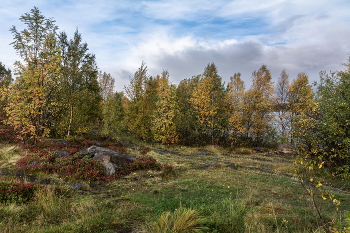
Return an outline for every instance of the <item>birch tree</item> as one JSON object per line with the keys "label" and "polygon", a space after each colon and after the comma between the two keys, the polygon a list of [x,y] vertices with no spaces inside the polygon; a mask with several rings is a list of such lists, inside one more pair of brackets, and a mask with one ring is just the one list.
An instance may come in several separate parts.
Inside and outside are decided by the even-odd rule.
{"label": "birch tree", "polygon": [[56,33],[57,27],[54,20],[43,16],[35,6],[30,12],[21,16],[20,19],[27,27],[23,30],[19,32],[14,25],[10,30],[14,36],[13,46],[22,61],[15,61],[15,72],[18,76],[15,83],[10,85],[5,92],[7,96],[8,104],[5,110],[8,117],[6,123],[13,126],[20,139],[26,140],[29,139],[35,142],[43,137],[48,136],[50,131],[51,110],[55,103],[54,94],[57,89],[58,81],[60,77],[60,56],[59,49],[56,38]]}
{"label": "birch tree", "polygon": [[229,137],[232,145],[236,145],[241,137],[243,136],[245,131],[244,122],[244,104],[245,86],[243,80],[239,77],[241,77],[241,73],[235,73],[231,78],[230,76],[230,81],[227,88],[227,95],[226,100],[228,104],[228,108],[229,120],[228,124],[229,132]]}
{"label": "birch tree", "polygon": [[112,74],[108,74],[105,72],[100,71],[98,75],[98,81],[100,86],[101,94],[103,100],[108,100],[106,99],[110,96],[113,96],[114,92],[114,87],[115,79],[110,75]]}
{"label": "birch tree", "polygon": [[245,107],[244,108],[245,114],[244,118],[247,131],[247,136],[252,138],[256,145],[263,143],[264,137],[272,128],[271,124],[273,119],[272,112],[274,101],[273,95],[274,93],[274,89],[270,72],[265,65],[263,65],[258,71],[254,71],[252,75],[253,82],[251,87],[246,93],[244,103]]}
{"label": "birch tree", "polygon": [[281,139],[283,143],[287,143],[288,142],[288,138],[290,127],[290,109],[288,101],[289,97],[290,89],[289,76],[286,71],[287,70],[283,69],[278,80],[276,88],[276,105],[275,109],[277,113],[278,121],[278,125],[280,126],[281,130]]}
{"label": "birch tree", "polygon": [[225,91],[220,77],[217,72],[217,68],[213,62],[206,67],[201,79],[196,87],[193,92],[191,100],[201,132],[203,136],[202,140],[205,142],[214,144],[214,141],[218,139],[225,129],[227,125],[225,109]]}
{"label": "birch tree", "polygon": [[56,134],[69,137],[73,134],[78,134],[86,132],[95,124],[100,117],[101,112],[100,109],[101,98],[99,85],[97,79],[98,72],[94,54],[88,53],[88,47],[87,43],[82,43],[82,38],[77,29],[72,39],[68,39],[66,32],[61,32],[59,36],[59,42],[61,53],[61,79],[58,97],[60,110],[55,122],[54,129]]}
{"label": "birch tree", "polygon": [[303,121],[297,116],[308,114],[312,105],[314,94],[312,90],[312,86],[309,84],[308,77],[305,73],[299,73],[296,79],[291,83],[288,99],[290,115],[290,124],[292,129],[291,136],[291,142],[293,143],[294,138],[296,133],[299,129],[300,122],[297,121]]}
{"label": "birch tree", "polygon": [[161,76],[158,81],[157,90],[157,99],[155,104],[155,108],[153,116],[153,122],[152,129],[155,142],[160,142],[163,144],[172,144],[178,142],[177,126],[175,120],[178,113],[178,105],[177,105],[175,89],[169,82],[169,75],[168,71],[163,71]]}

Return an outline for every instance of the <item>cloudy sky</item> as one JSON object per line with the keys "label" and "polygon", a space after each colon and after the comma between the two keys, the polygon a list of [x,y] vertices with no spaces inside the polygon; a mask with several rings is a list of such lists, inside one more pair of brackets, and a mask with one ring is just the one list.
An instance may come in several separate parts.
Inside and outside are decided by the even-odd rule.
{"label": "cloudy sky", "polygon": [[3,0],[0,7],[0,61],[8,68],[13,69],[13,62],[19,59],[10,43],[13,41],[13,36],[9,30],[14,24],[20,31],[24,26],[19,17],[36,6],[46,18],[54,18],[59,29],[66,32],[70,38],[77,28],[88,45],[90,52],[95,54],[99,69],[111,74],[116,80],[115,90],[121,91],[142,62],[146,63],[150,76],[159,74],[164,70],[169,70],[171,82],[177,84],[182,80],[202,73],[207,64],[214,62],[218,68],[219,74],[226,83],[235,72],[241,72],[245,82],[249,87],[252,71],[259,69],[263,63],[269,68],[275,82],[284,68],[293,80],[299,72],[306,72],[312,81],[317,81],[319,71],[323,70],[330,71],[343,70],[341,63],[346,62],[350,49],[350,0],[180,0],[34,0]]}

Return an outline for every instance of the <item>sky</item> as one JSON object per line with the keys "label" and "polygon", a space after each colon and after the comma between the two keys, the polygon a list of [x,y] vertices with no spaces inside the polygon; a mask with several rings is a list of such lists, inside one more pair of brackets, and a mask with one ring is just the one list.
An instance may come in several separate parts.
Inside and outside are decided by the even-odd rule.
{"label": "sky", "polygon": [[45,17],[54,19],[60,31],[65,31],[70,39],[77,29],[88,46],[89,52],[95,54],[98,67],[103,72],[110,73],[115,80],[115,91],[122,91],[143,61],[147,66],[149,75],[154,76],[165,70],[169,70],[171,83],[177,84],[182,80],[202,73],[208,64],[213,63],[217,66],[218,72],[226,84],[234,73],[240,72],[247,88],[250,86],[252,73],[257,70],[264,64],[270,70],[275,84],[283,68],[287,71],[291,80],[295,79],[300,72],[304,72],[309,76],[310,82],[319,81],[319,71],[337,71],[346,69],[342,64],[348,60],[350,49],[350,0],[179,0],[35,0],[2,0],[0,8],[0,60],[7,68],[14,69],[13,63],[20,58],[10,44],[13,40],[13,36],[9,30],[13,25],[20,31],[26,26],[18,18],[36,6]]}

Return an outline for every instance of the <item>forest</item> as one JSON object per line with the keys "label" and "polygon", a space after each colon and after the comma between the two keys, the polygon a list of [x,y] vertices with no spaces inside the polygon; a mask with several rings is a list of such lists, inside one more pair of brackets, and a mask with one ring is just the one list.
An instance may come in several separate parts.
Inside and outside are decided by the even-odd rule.
{"label": "forest", "polygon": [[271,73],[265,64],[253,72],[251,77],[252,85],[247,88],[239,72],[233,74],[228,85],[224,84],[214,63],[209,63],[204,69],[203,73],[181,81],[178,85],[171,84],[169,72],[165,70],[159,75],[151,76],[147,73],[147,65],[143,62],[122,92],[114,93],[114,78],[109,74],[98,70],[95,55],[89,52],[88,45],[82,42],[82,36],[77,30],[70,40],[65,32],[59,32],[54,20],[43,16],[36,7],[19,18],[28,27],[22,31],[18,31],[14,25],[11,29],[14,39],[12,45],[21,59],[14,63],[16,79],[12,79],[12,72],[0,63],[1,107],[2,122],[14,128],[18,138],[26,142],[36,142],[46,137],[67,137],[84,134],[93,129],[100,129],[106,135],[130,134],[147,142],[159,142],[163,144],[200,145],[218,145],[234,147],[239,145],[272,147],[282,143],[288,143],[297,148],[298,152],[332,168],[338,174],[349,174],[350,133],[350,91],[350,63],[345,63],[346,70],[332,73],[320,72],[320,82],[314,86],[309,83],[307,73],[300,72],[292,81],[286,70],[282,70],[276,84],[272,82]]}

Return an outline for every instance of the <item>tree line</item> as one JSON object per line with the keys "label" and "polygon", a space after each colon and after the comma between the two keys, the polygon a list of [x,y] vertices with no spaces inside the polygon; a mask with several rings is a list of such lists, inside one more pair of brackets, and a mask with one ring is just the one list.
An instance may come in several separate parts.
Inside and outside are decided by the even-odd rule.
{"label": "tree line", "polygon": [[204,145],[210,144],[235,147],[240,146],[275,146],[280,143],[288,143],[297,148],[298,153],[317,162],[319,166],[324,165],[333,168],[335,173],[350,175],[350,60],[346,70],[328,74],[324,71],[320,71],[320,84],[310,85],[308,75],[303,72],[299,73],[296,78],[290,81],[287,71],[283,69],[275,85],[272,81],[271,73],[265,64],[252,73],[252,84],[247,90],[239,72],[234,74],[227,85],[224,84],[214,63],[208,64],[205,68],[203,73],[181,81],[177,86],[170,82],[170,75],[168,71],[163,71],[160,75],[152,76],[148,75],[146,66],[144,62],[130,79],[130,83],[125,87],[125,92],[118,92],[112,95],[108,95],[103,104],[103,133],[116,135],[123,133],[131,134],[143,140],[151,142],[158,142],[163,144]]}
{"label": "tree line", "polygon": [[169,71],[163,71],[161,75],[151,76],[147,74],[147,66],[143,63],[130,80],[129,85],[125,87],[125,94],[121,92],[107,97],[105,104],[110,111],[114,105],[120,114],[115,116],[118,120],[106,117],[109,113],[104,116],[105,126],[103,130],[107,133],[129,132],[143,140],[166,144],[177,143],[193,145],[217,144],[234,146],[245,144],[256,146],[268,145],[272,143],[294,143],[294,129],[297,124],[297,116],[308,110],[307,108],[314,99],[314,94],[306,73],[301,73],[290,83],[288,73],[283,69],[275,87],[271,75],[266,65],[262,65],[260,69],[252,73],[252,85],[247,91],[240,73],[236,73],[230,78],[230,82],[225,86],[214,63],[208,64],[205,68],[203,73],[181,81],[177,86],[169,81]]}
{"label": "tree line", "polygon": [[101,128],[104,134],[115,135],[128,133],[148,142],[158,142],[165,144],[243,146],[272,146],[278,143],[288,143],[297,147],[299,152],[309,156],[331,167],[336,167],[337,172],[349,175],[350,131],[350,78],[349,63],[344,64],[349,68],[345,71],[330,73],[320,72],[320,83],[313,87],[309,82],[307,74],[301,72],[291,81],[286,70],[282,71],[275,85],[272,80],[270,71],[265,64],[252,73],[252,85],[247,89],[240,73],[234,73],[227,85],[223,82],[214,63],[208,64],[204,69],[203,73],[183,80],[177,85],[171,84],[169,72],[165,70],[159,75],[149,76],[146,64],[142,63],[122,92],[114,92],[114,80],[111,75],[98,70],[94,53],[90,53],[87,44],[82,42],[81,34],[77,30],[70,40],[65,32],[59,32],[54,20],[43,16],[35,6],[30,12],[23,15],[19,19],[28,27],[20,32],[14,26],[10,30],[14,37],[13,46],[22,61],[15,61],[15,70],[16,80],[12,80],[10,70],[0,63],[0,84],[1,90],[0,115],[5,123],[13,127],[21,140],[34,142],[46,137],[69,137],[87,132],[93,128]]}

